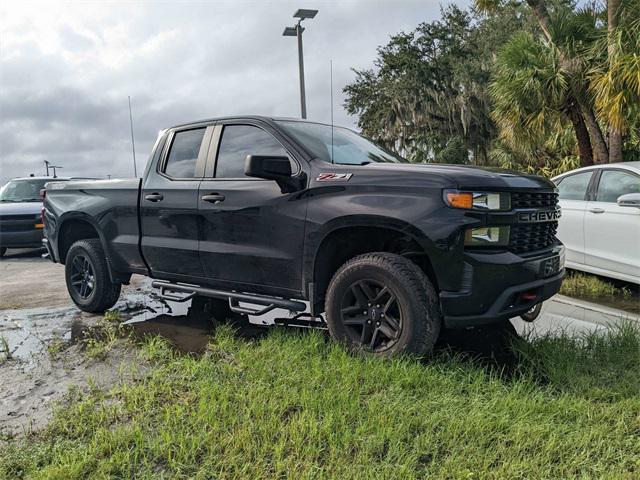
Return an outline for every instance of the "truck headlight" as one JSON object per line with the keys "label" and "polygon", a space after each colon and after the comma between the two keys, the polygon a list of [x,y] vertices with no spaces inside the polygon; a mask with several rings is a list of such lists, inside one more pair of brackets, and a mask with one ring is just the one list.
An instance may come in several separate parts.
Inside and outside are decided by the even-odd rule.
{"label": "truck headlight", "polygon": [[452,190],[445,190],[444,195],[444,199],[446,204],[451,207],[456,208],[485,211],[498,210],[510,210],[510,194],[505,192],[496,193],[488,192],[471,192]]}
{"label": "truck headlight", "polygon": [[465,246],[477,247],[480,246],[504,246],[508,245],[509,241],[510,227],[506,226],[502,226],[498,227],[481,227],[468,229],[465,233]]}

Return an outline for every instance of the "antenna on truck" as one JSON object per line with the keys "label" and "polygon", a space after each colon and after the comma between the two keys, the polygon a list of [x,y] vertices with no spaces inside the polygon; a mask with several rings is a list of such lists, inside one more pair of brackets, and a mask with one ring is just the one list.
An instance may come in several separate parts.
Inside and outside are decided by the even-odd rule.
{"label": "antenna on truck", "polygon": [[130,96],[128,96],[129,113],[130,117],[130,125],[131,133],[132,149],[133,159],[134,173],[134,177],[138,178],[137,177],[137,170],[135,152],[135,146],[134,137],[133,126],[132,113]]}
{"label": "antenna on truck", "polygon": [[333,79],[332,58],[330,61],[330,104],[331,126],[331,163],[334,164],[334,125],[333,102]]}

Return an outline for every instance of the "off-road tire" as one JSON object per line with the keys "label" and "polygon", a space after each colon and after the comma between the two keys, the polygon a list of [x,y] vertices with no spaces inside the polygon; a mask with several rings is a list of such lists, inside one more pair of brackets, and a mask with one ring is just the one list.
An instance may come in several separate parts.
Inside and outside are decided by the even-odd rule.
{"label": "off-road tire", "polygon": [[[119,298],[121,290],[121,284],[112,282],[110,276],[106,257],[99,239],[87,239],[75,242],[68,251],[65,262],[65,276],[68,292],[74,303],[83,311],[93,313],[102,313],[115,305]],[[73,264],[76,257],[86,258],[90,262],[94,279],[92,291],[84,298],[72,284]]]}
{"label": "off-road tire", "polygon": [[325,296],[326,321],[332,338],[336,341],[345,344],[349,350],[356,352],[366,352],[370,349],[353,339],[353,333],[349,334],[342,318],[343,299],[353,284],[368,279],[386,287],[396,296],[398,308],[402,313],[401,329],[390,347],[382,351],[374,351],[376,355],[385,357],[406,354],[422,357],[430,354],[439,335],[441,324],[441,318],[437,293],[425,273],[414,263],[408,259],[399,255],[383,252],[365,254],[352,258],[339,268],[332,278]]}

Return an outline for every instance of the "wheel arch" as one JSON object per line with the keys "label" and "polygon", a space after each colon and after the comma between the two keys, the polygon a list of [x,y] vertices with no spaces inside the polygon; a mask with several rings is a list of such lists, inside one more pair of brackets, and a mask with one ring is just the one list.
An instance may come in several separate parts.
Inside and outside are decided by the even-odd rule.
{"label": "wheel arch", "polygon": [[411,224],[394,218],[371,215],[342,217],[331,221],[313,235],[309,235],[310,241],[305,245],[304,286],[313,311],[319,314],[324,308],[324,296],[332,276],[344,262],[360,254],[381,251],[403,255],[415,262],[425,273],[439,292],[438,283],[431,259],[431,253],[434,247],[430,239]]}
{"label": "wheel arch", "polygon": [[107,265],[110,278],[114,282],[124,282],[113,270],[108,252],[107,243],[93,218],[85,214],[78,213],[76,214],[68,214],[61,218],[57,231],[57,249],[58,259],[61,264],[65,264],[66,257],[69,250],[72,245],[79,240],[95,238],[99,240],[106,255]]}

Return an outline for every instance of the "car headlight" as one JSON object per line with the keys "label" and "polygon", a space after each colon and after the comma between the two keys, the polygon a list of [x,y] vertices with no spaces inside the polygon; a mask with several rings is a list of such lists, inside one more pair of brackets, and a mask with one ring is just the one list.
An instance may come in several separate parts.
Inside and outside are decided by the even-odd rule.
{"label": "car headlight", "polygon": [[444,195],[444,199],[446,204],[451,207],[464,209],[486,211],[499,211],[510,210],[510,194],[505,192],[496,193],[488,192],[476,192],[452,190],[445,190]]}
{"label": "car headlight", "polygon": [[509,244],[510,227],[506,226],[501,226],[499,227],[486,227],[470,228],[465,231],[465,246],[475,247],[484,246],[505,246]]}

